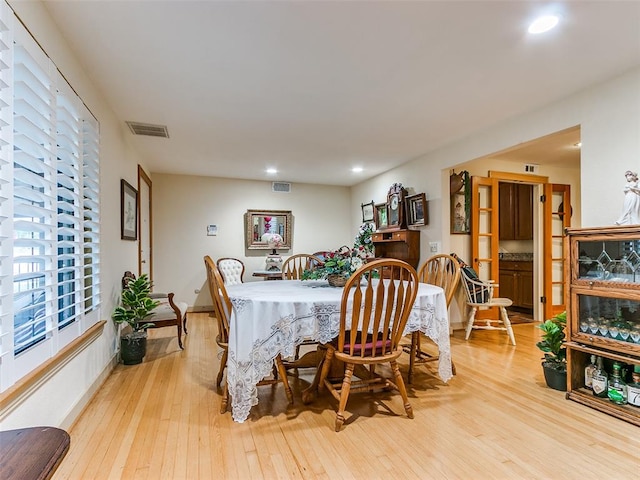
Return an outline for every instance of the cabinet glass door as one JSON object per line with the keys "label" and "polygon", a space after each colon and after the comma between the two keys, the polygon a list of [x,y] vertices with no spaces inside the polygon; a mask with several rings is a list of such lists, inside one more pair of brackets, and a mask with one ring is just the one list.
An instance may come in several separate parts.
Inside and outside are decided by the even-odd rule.
{"label": "cabinet glass door", "polygon": [[617,347],[634,350],[640,349],[640,302],[626,298],[578,294],[576,298],[578,315],[574,315],[573,321],[575,322],[573,330],[576,334],[577,339],[582,340],[588,339],[589,343],[594,343],[615,341]]}
{"label": "cabinet glass door", "polygon": [[640,240],[636,238],[629,238],[620,240],[603,239],[599,240],[581,240],[577,242],[578,258],[578,267],[575,272],[576,276],[575,280],[582,280],[592,282],[609,282],[634,286],[640,285]]}

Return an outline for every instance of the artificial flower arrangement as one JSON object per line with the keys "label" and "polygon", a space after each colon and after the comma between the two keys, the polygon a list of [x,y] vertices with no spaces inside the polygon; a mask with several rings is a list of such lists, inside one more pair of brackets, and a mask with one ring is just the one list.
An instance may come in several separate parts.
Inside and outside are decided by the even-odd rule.
{"label": "artificial flower arrangement", "polygon": [[353,248],[359,251],[358,255],[362,258],[373,258],[373,250],[374,248],[372,238],[372,234],[375,229],[374,223],[367,222],[362,224],[359,229],[358,234],[356,235]]}
{"label": "artificial flower arrangement", "polygon": [[371,234],[373,231],[373,224],[365,223],[360,228],[352,249],[345,245],[334,251],[328,252],[325,256],[323,264],[312,269],[304,270],[302,280],[321,279],[326,279],[333,276],[338,276],[346,279],[369,259],[373,258],[373,244],[371,240]]}

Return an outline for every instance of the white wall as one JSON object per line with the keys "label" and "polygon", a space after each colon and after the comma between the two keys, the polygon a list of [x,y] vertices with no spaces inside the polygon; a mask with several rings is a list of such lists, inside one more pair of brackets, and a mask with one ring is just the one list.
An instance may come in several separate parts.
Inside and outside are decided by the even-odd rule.
{"label": "white wall", "polygon": [[[592,87],[539,110],[516,117],[423,156],[374,179],[362,183],[352,188],[351,208],[354,213],[363,201],[371,198],[382,202],[389,186],[395,182],[400,182],[418,192],[425,191],[429,200],[429,226],[422,229],[421,242],[421,262],[429,256],[428,242],[441,241],[443,252],[455,251],[468,257],[469,240],[467,235],[449,235],[449,217],[448,180],[450,169],[460,170],[461,165],[534,139],[577,125],[581,127],[581,158],[580,181],[574,182],[574,173],[560,169],[541,169],[539,175],[549,175],[551,182],[572,184],[572,200],[574,204],[574,217],[584,226],[612,225],[621,211],[623,199],[622,189],[625,183],[624,172],[630,169],[638,172],[640,165],[640,67],[621,76]],[[450,314],[453,327],[460,326],[462,307],[453,305]],[[489,169],[510,171],[508,164],[496,164],[483,168],[485,174]]]}
{"label": "white wall", "polygon": [[[449,168],[575,125],[580,125],[582,141],[581,196],[582,226],[610,225],[621,211],[625,169],[638,170],[640,155],[640,67],[629,73],[536,111],[514,118],[423,156],[376,178],[353,187],[350,195],[341,189],[294,185],[294,194],[286,201],[267,192],[249,193],[255,184],[215,179],[154,175],[154,227],[156,287],[162,289],[183,285],[176,292],[191,304],[201,305],[211,301],[189,292],[204,286],[203,255],[243,257],[243,237],[238,223],[247,209],[262,208],[292,209],[295,217],[294,252],[309,251],[351,243],[361,219],[360,203],[384,200],[390,185],[398,181],[417,192],[426,192],[429,203],[429,225],[422,229],[421,249],[425,258],[429,241],[441,241],[443,251],[457,250],[456,244],[466,236],[449,236],[448,197]],[[117,297],[122,273],[137,264],[137,243],[120,240],[119,182],[122,177],[135,186],[137,163],[145,164],[128,145],[125,130],[66,44],[40,2],[8,1],[100,122],[101,140],[101,161],[102,249],[101,282],[103,294],[102,318],[108,319]],[[1,419],[3,429],[45,424],[66,427],[111,368],[117,335],[110,320],[102,336]],[[205,237],[205,224],[217,223],[221,231],[218,237]],[[250,271],[259,263],[258,259],[246,256]]]}
{"label": "white wall", "polygon": [[[292,250],[279,250],[283,258],[296,253],[312,253],[316,251],[336,249],[344,244],[352,245],[354,238],[348,210],[350,192],[348,188],[293,183],[290,193],[273,193],[271,182],[225,179],[211,177],[153,174],[153,278],[155,291],[173,291],[178,299],[186,302],[196,310],[212,309],[212,302],[207,285],[203,257],[208,254],[214,261],[221,257],[237,257],[245,263],[245,281],[264,281],[251,275],[253,271],[263,269],[267,250],[245,250],[245,213],[249,210],[291,210],[293,218]],[[219,227],[217,236],[206,236],[206,227],[214,223]]]}
{"label": "white wall", "polygon": [[40,2],[8,1],[11,6],[100,123],[101,193],[101,275],[102,303],[100,317],[108,320],[103,335],[26,397],[0,414],[2,429],[17,428],[36,425],[69,426],[106,375],[112,370],[118,334],[109,316],[120,292],[120,279],[124,271],[137,264],[137,243],[120,240],[120,179],[124,178],[134,186],[137,182],[137,164],[141,162],[127,144],[124,127],[115,117],[111,109],[74,56]]}

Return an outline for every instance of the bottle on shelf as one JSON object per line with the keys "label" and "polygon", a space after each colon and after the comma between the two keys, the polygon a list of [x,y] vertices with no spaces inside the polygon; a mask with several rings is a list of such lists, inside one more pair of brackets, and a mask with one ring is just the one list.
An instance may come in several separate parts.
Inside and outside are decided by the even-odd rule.
{"label": "bottle on shelf", "polygon": [[612,368],[612,374],[608,384],[607,393],[608,398],[614,403],[619,405],[623,405],[627,403],[627,383],[622,379],[621,372],[621,366],[619,362],[614,362]]}
{"label": "bottle on shelf", "polygon": [[585,367],[585,386],[590,389],[593,389],[592,385],[593,373],[596,368],[596,355],[591,354],[590,359],[591,363]]}
{"label": "bottle on shelf", "polygon": [[593,395],[599,397],[603,398],[607,398],[608,394],[608,376],[603,366],[603,357],[597,357],[596,364],[596,368],[593,373],[592,378],[592,385]]}
{"label": "bottle on shelf", "polygon": [[627,385],[627,400],[628,404],[640,407],[640,365],[634,365],[634,369],[632,375],[632,382]]}

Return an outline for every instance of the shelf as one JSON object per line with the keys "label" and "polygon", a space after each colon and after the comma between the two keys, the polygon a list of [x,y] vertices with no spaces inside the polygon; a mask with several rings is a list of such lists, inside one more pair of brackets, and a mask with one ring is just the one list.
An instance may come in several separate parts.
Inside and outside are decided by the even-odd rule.
{"label": "shelf", "polygon": [[619,405],[613,404],[610,400],[603,398],[595,397],[589,389],[583,387],[571,391],[567,393],[567,399],[573,400],[633,424],[640,427],[640,407],[636,407],[631,405]]}
{"label": "shelf", "polygon": [[630,365],[640,365],[640,342],[638,338],[640,322],[640,231],[637,227],[601,227],[586,229],[567,229],[567,241],[565,245],[565,258],[569,259],[566,276],[567,308],[567,398],[578,402],[640,427],[640,408],[633,405],[618,405],[605,398],[596,397],[585,385],[584,371],[592,355],[603,357],[607,374],[611,376],[611,363],[615,361]]}

